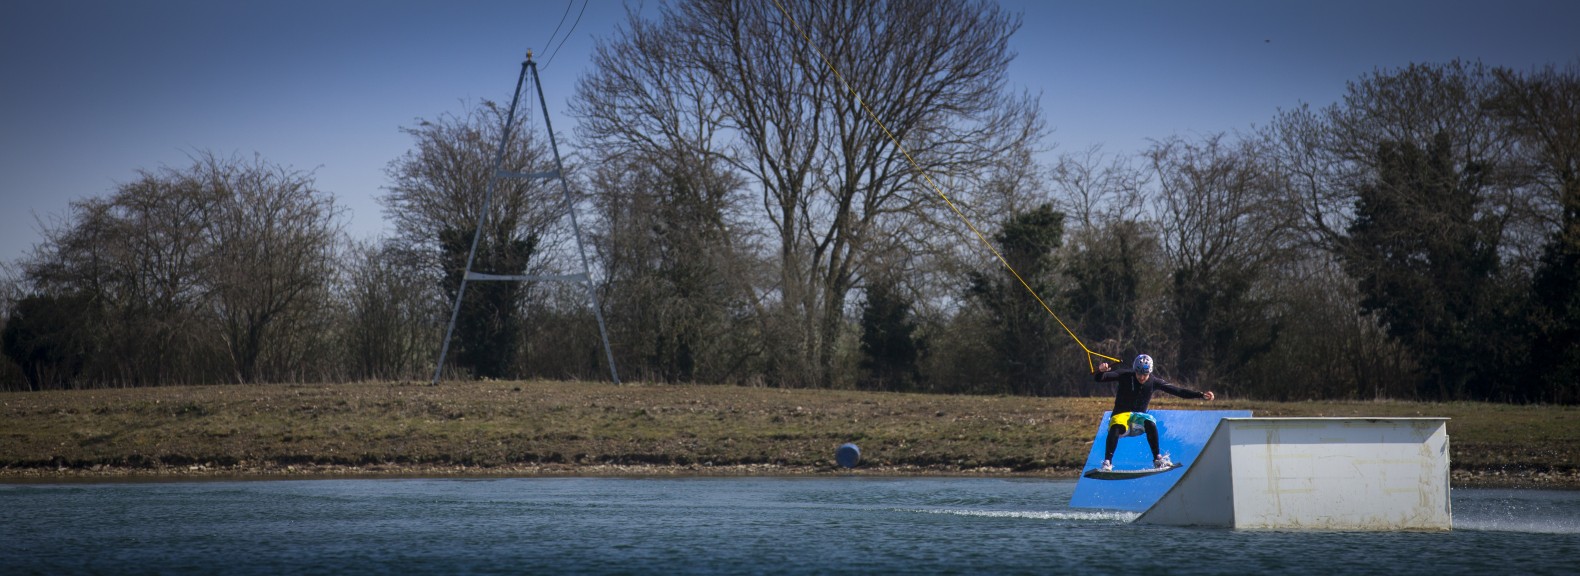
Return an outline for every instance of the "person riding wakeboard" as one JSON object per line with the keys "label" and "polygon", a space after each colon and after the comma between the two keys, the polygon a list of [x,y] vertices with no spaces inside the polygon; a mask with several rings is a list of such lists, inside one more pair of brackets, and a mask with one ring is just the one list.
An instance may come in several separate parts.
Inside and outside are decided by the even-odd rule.
{"label": "person riding wakeboard", "polygon": [[1132,368],[1112,370],[1107,362],[1100,363],[1094,376],[1096,382],[1116,382],[1116,395],[1111,417],[1104,458],[1100,467],[1103,471],[1112,470],[1112,460],[1120,436],[1133,436],[1145,432],[1153,457],[1154,468],[1161,469],[1173,466],[1168,457],[1160,453],[1157,427],[1155,418],[1146,412],[1152,396],[1156,390],[1162,390],[1178,397],[1210,401],[1214,399],[1214,392],[1202,392],[1176,386],[1159,377],[1152,375],[1154,365],[1153,360],[1148,354],[1139,354],[1132,363]]}

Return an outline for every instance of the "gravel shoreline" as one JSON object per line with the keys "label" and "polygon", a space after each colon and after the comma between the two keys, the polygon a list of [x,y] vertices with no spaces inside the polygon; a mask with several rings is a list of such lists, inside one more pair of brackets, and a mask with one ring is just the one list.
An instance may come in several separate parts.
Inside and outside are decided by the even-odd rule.
{"label": "gravel shoreline", "polygon": [[[1073,480],[1079,477],[1080,470],[1059,468],[1028,471],[992,467],[978,468],[902,466],[860,466],[850,469],[821,466],[791,466],[767,464],[721,465],[528,464],[500,466],[432,465],[397,464],[358,466],[309,464],[293,465],[248,465],[220,466],[199,464],[183,466],[129,467],[99,465],[87,468],[54,467],[0,467],[0,483],[66,483],[89,482],[236,480],[279,480],[411,478],[625,477],[836,477],[855,476],[881,477],[992,477],[1060,479]],[[1525,470],[1453,470],[1450,474],[1453,488],[1580,490],[1580,473]]]}

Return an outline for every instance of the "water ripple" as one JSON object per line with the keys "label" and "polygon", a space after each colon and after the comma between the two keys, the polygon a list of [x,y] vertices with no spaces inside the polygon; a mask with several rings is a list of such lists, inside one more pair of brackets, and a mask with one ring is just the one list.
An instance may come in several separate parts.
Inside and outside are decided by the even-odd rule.
{"label": "water ripple", "polygon": [[995,518],[1019,518],[1043,520],[1111,522],[1131,522],[1141,515],[1133,512],[1103,511],[1021,511],[954,509],[894,509],[898,512],[940,514]]}

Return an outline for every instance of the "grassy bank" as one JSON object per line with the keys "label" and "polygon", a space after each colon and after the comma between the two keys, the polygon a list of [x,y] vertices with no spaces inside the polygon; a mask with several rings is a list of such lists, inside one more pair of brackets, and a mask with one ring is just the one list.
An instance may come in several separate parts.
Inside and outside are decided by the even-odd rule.
{"label": "grassy bank", "polygon": [[[624,385],[577,382],[454,382],[441,385],[381,383],[183,387],[0,394],[0,479],[188,475],[391,474],[837,474],[832,459],[836,446],[847,441],[861,445],[864,461],[857,474],[1020,474],[1073,477],[1084,461],[1107,398],[982,397],[704,386]],[[1164,395],[1153,402],[1154,409],[1249,409],[1259,416],[1448,416],[1455,485],[1535,485],[1580,487],[1580,450],[1576,446],[1577,409],[1460,403],[1181,401]]]}

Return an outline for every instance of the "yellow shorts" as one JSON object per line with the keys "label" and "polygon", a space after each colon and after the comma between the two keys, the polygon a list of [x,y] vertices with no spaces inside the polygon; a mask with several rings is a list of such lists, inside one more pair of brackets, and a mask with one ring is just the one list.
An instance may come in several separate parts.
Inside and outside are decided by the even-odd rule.
{"label": "yellow shorts", "polygon": [[1112,415],[1110,419],[1110,426],[1117,425],[1122,428],[1121,436],[1127,437],[1140,435],[1144,433],[1144,422],[1151,421],[1156,425],[1156,421],[1154,417],[1147,413],[1125,412]]}

